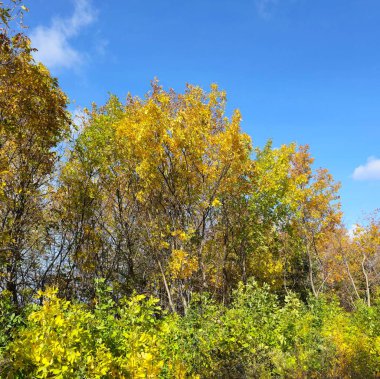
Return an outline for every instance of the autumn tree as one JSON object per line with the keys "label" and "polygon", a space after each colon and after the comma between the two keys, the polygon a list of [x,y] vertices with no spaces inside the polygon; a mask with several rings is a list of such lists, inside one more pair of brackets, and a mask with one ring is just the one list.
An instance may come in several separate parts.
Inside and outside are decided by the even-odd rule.
{"label": "autumn tree", "polygon": [[326,252],[326,240],[334,234],[341,224],[341,216],[337,193],[339,186],[326,169],[313,170],[311,157],[307,146],[285,145],[275,149],[270,142],[262,149],[256,149],[256,157],[253,162],[248,207],[248,217],[250,226],[242,233],[245,237],[244,265],[242,269],[245,276],[254,276],[261,282],[270,283],[275,290],[287,292],[293,290],[306,295],[310,289],[316,297],[322,291],[328,278]]}
{"label": "autumn tree", "polygon": [[77,241],[71,255],[75,268],[80,271],[82,276],[103,276],[128,287],[132,282],[140,288],[149,289],[166,300],[173,311],[179,303],[185,309],[193,290],[221,290],[223,274],[223,236],[217,227],[222,221],[226,202],[247,180],[247,175],[250,165],[250,138],[240,131],[240,115],[236,111],[230,120],[224,115],[225,95],[214,85],[208,94],[198,87],[188,86],[184,94],[164,91],[157,83],[153,83],[152,91],[144,100],[129,96],[125,106],[112,96],[106,107],[93,109],[82,133],[79,137],[69,160],[63,169],[61,179],[61,191],[68,214],[63,215]]}
{"label": "autumn tree", "polygon": [[352,300],[361,299],[366,302],[369,307],[378,296],[378,287],[380,283],[380,222],[376,213],[368,217],[368,222],[365,224],[356,224],[351,234],[346,234],[342,239],[341,246],[341,259],[347,285],[350,291]]}
{"label": "autumn tree", "polygon": [[43,235],[46,226],[44,211],[57,156],[54,149],[69,130],[69,119],[66,110],[67,99],[60,89],[56,80],[42,64],[35,63],[32,57],[32,49],[29,40],[22,31],[15,31],[11,26],[18,11],[27,9],[17,1],[12,1],[7,8],[4,4],[1,8],[0,51],[0,176],[1,191],[0,214],[0,286],[12,293],[14,303],[18,303],[22,298],[22,290],[36,286],[36,267],[43,251],[45,242]]}

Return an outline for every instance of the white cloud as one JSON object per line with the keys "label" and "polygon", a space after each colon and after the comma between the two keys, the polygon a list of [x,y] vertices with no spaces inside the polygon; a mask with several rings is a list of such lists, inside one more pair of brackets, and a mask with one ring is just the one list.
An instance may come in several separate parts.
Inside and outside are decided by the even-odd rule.
{"label": "white cloud", "polygon": [[380,159],[376,159],[375,157],[370,157],[365,165],[358,166],[354,171],[352,177],[356,180],[380,180]]}
{"label": "white cloud", "polygon": [[71,46],[70,40],[79,35],[82,28],[87,26],[94,22],[96,17],[96,13],[92,8],[89,0],[74,0],[74,11],[71,17],[66,19],[58,18],[53,19],[50,26],[38,26],[32,31],[30,36],[32,43],[38,50],[35,54],[36,60],[40,61],[50,68],[62,67],[65,68],[71,68],[83,62],[84,55]]}

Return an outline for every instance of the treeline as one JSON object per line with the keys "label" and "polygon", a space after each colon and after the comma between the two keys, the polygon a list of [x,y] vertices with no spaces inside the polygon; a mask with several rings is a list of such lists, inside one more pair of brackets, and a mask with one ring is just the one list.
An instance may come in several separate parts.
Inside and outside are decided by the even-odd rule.
{"label": "treeline", "polygon": [[0,7],[0,250],[1,332],[0,339],[2,374],[11,377],[183,377],[190,375],[205,377],[370,377],[380,371],[378,304],[380,253],[380,222],[376,215],[350,233],[343,227],[338,195],[339,186],[325,169],[314,170],[308,147],[294,144],[273,148],[270,142],[263,148],[253,147],[249,136],[240,130],[241,115],[236,110],[230,118],[225,115],[226,95],[213,84],[209,92],[188,84],[183,94],[165,90],[155,81],[145,99],[129,96],[124,104],[113,95],[103,107],[94,106],[85,112],[80,127],[76,129],[66,108],[68,100],[46,68],[33,60],[31,43],[17,23],[25,10],[17,0]]}

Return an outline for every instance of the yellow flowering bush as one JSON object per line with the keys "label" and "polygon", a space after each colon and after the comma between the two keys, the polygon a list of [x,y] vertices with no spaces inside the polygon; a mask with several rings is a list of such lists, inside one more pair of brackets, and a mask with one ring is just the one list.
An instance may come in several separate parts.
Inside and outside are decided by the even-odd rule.
{"label": "yellow flowering bush", "polygon": [[161,312],[156,299],[148,299],[143,295],[137,295],[122,301],[120,306],[116,306],[109,296],[100,295],[93,311],[81,305],[72,303],[57,296],[57,289],[51,288],[40,294],[44,303],[29,315],[25,326],[9,347],[11,363],[9,377],[62,378],[157,378],[164,369],[168,378],[179,369],[175,357],[171,357],[171,361],[169,365],[161,352],[165,350],[162,336],[167,330],[166,320],[160,318]]}

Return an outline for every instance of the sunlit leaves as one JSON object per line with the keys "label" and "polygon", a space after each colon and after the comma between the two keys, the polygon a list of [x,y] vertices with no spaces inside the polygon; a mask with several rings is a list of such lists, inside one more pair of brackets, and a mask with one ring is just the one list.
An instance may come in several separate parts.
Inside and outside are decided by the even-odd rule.
{"label": "sunlit leaves", "polygon": [[[60,192],[66,209],[65,222],[73,228],[80,220],[83,236],[74,258],[81,269],[86,271],[94,261],[101,262],[94,270],[105,272],[112,270],[111,276],[126,275],[125,270],[138,274],[138,270],[156,280],[157,275],[162,277],[162,283],[169,298],[191,290],[196,287],[209,285],[214,281],[206,274],[217,264],[224,265],[211,243],[219,239],[217,225],[222,223],[223,199],[247,187],[247,174],[251,166],[250,154],[251,150],[249,137],[240,130],[240,116],[237,111],[230,120],[224,115],[225,94],[214,84],[208,94],[200,88],[188,85],[184,94],[164,90],[154,81],[151,92],[143,99],[128,97],[124,106],[113,95],[104,107],[94,107],[89,113],[89,117],[62,171]],[[95,231],[93,235],[87,232],[88,228]]]}
{"label": "sunlit leaves", "polygon": [[66,110],[67,98],[60,89],[56,80],[42,64],[36,64],[32,58],[30,40],[22,33],[12,31],[10,24],[20,20],[25,7],[20,10],[20,1],[12,1],[0,6],[2,22],[0,34],[0,186],[0,288],[9,290],[12,294],[14,303],[18,303],[36,283],[30,283],[30,278],[36,275],[39,260],[44,248],[47,219],[45,211],[52,190],[51,183],[57,160],[56,146],[69,134],[70,120]]}

